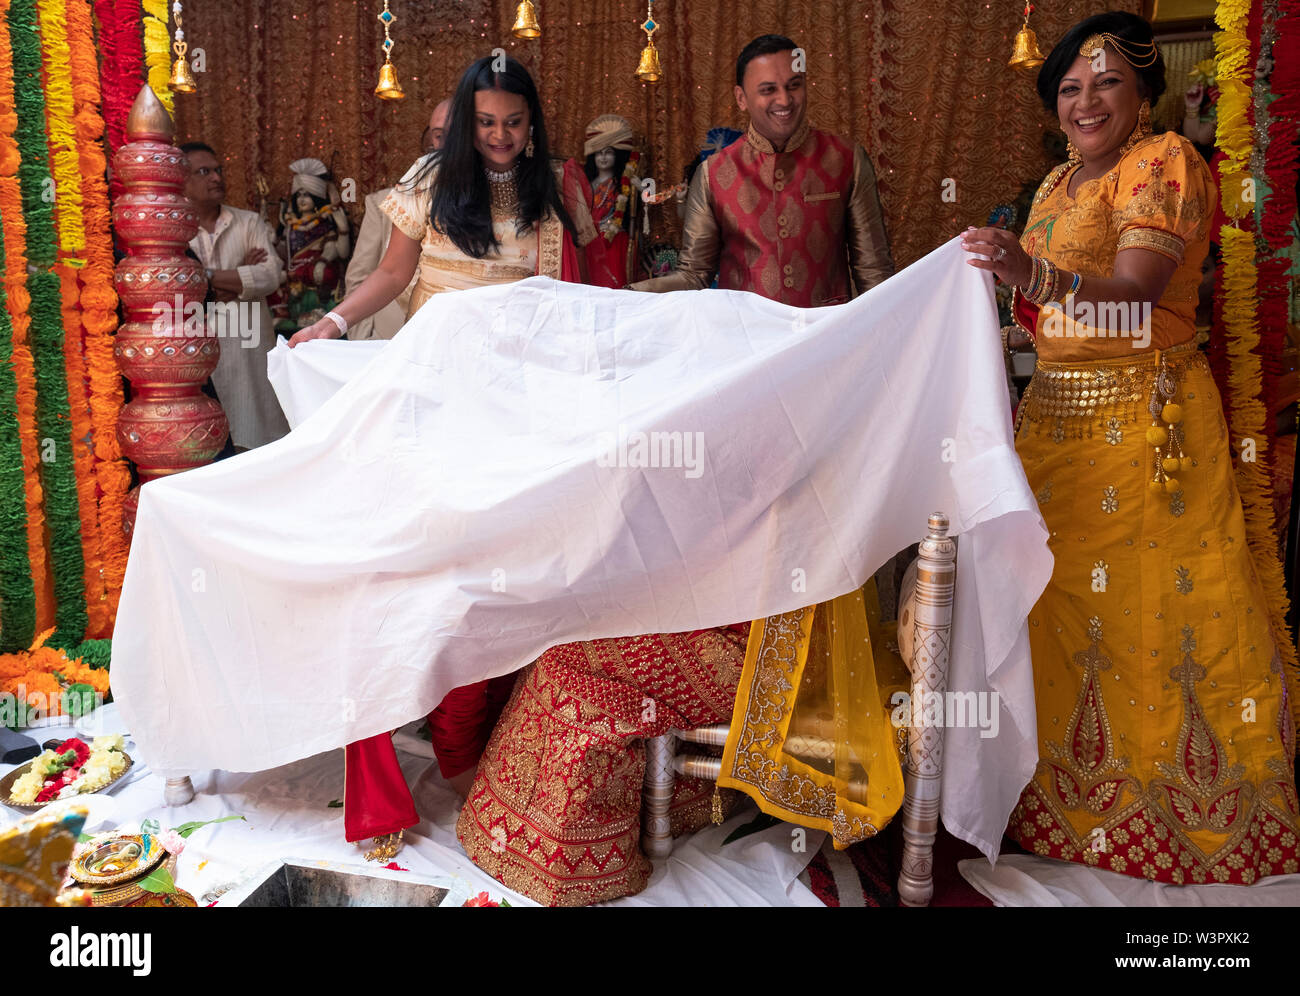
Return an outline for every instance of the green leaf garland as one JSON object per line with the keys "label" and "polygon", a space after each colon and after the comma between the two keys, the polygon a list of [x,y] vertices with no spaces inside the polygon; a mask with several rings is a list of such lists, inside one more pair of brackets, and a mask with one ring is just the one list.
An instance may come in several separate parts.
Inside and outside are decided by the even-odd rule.
{"label": "green leaf garland", "polygon": [[37,428],[55,605],[55,643],[65,645],[83,640],[87,623],[83,555],[64,356],[60,280],[52,270],[57,258],[52,200],[45,199],[53,187],[48,161],[40,44],[35,0],[13,0],[8,13],[18,125],[15,134],[21,157],[19,176],[27,231],[28,287],[31,300],[29,340],[33,357],[37,395]]}

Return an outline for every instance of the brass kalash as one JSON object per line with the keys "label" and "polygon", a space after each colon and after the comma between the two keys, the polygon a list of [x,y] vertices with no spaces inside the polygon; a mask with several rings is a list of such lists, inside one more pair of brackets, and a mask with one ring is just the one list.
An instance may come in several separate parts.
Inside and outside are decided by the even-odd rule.
{"label": "brass kalash", "polygon": [[1012,56],[1008,64],[1014,68],[1027,71],[1041,66],[1045,60],[1039,48],[1035,32],[1030,28],[1028,22],[1029,16],[1033,9],[1032,5],[1027,3],[1023,12],[1024,20],[1020,29],[1015,36]]}

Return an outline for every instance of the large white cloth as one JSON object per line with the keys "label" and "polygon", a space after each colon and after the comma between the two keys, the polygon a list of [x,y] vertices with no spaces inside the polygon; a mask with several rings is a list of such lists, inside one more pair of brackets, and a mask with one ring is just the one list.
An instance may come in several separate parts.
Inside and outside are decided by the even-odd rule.
{"label": "large white cloth", "polygon": [[[391,343],[357,353],[363,368],[283,440],[236,458],[144,485],[114,640],[114,691],[144,758],[157,769],[262,770],[397,727],[433,709],[451,688],[517,669],[561,642],[710,627],[788,611],[849,592],[924,531],[927,512],[944,511],[960,535],[950,688],[998,695],[997,735],[973,726],[946,730],[942,815],[949,829],[994,857],[1010,810],[1037,762],[1037,743],[1026,617],[1052,572],[1045,528],[1014,449],[991,281],[969,265],[955,240],[859,298],[839,307],[803,311],[742,292],[701,291],[649,296],[539,279],[433,297]],[[649,462],[639,433],[677,433],[682,447]],[[282,361],[309,364],[317,353],[368,345],[310,341]]]}

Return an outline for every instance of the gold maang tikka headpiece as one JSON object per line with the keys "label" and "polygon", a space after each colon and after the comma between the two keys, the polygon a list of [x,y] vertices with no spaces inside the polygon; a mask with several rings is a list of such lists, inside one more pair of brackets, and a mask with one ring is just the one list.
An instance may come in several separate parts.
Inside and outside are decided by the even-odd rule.
{"label": "gold maang tikka headpiece", "polygon": [[1091,60],[1108,42],[1133,68],[1146,68],[1154,64],[1159,54],[1154,42],[1142,43],[1130,42],[1117,37],[1110,32],[1090,35],[1079,48],[1079,54]]}

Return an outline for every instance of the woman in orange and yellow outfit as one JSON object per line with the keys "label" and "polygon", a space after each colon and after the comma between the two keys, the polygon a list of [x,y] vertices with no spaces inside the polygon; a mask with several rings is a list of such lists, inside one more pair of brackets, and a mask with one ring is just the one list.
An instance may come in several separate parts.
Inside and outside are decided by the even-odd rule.
{"label": "woman in orange and yellow outfit", "polygon": [[1270,608],[1249,548],[1221,401],[1203,355],[1193,346],[1196,293],[1217,197],[1208,169],[1191,144],[1174,133],[1150,134],[1149,105],[1164,90],[1164,68],[1147,22],[1129,13],[1107,13],[1082,21],[1065,35],[1041,69],[1037,89],[1071,140],[1071,160],[1050,173],[1036,194],[1022,239],[991,228],[966,233],[971,262],[1017,287],[1016,321],[1036,339],[1039,363],[1018,413],[1017,448],[1049,529],[1056,569],[1029,619],[1040,744],[1038,767],[1009,823],[1008,833],[1032,852],[1161,882],[1250,884],[1265,876],[1297,872],[1298,809],[1293,771],[1294,735],[1294,648],[1278,642],[1270,628]]}

